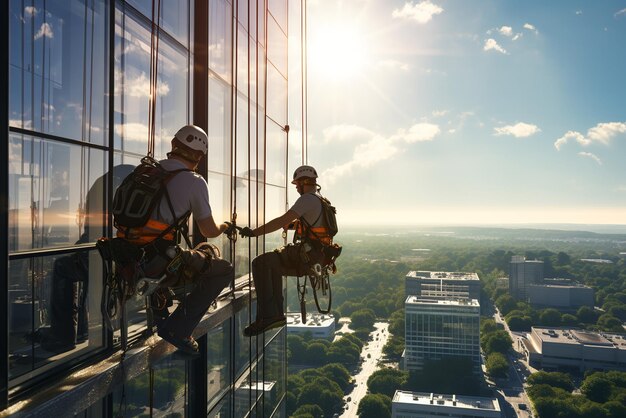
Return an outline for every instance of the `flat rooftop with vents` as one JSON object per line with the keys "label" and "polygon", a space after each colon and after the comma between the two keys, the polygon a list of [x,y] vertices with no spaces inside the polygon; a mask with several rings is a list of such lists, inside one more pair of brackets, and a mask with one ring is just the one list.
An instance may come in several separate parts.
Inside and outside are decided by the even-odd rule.
{"label": "flat rooftop with vents", "polygon": [[471,396],[401,391],[395,392],[392,402],[392,418],[407,418],[431,416],[462,417],[476,417],[483,418],[502,417],[502,412],[497,398],[477,397]]}

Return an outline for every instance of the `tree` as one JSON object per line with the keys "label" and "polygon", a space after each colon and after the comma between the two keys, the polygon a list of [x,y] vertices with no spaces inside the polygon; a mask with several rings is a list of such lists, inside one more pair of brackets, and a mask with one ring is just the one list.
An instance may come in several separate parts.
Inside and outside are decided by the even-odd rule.
{"label": "tree", "polygon": [[481,346],[484,352],[488,355],[494,352],[507,353],[511,346],[513,342],[511,338],[507,332],[503,330],[498,330],[494,332],[484,335],[481,339]]}
{"label": "tree", "polygon": [[607,413],[607,418],[621,418],[626,417],[626,406],[624,403],[615,401],[611,401],[604,403],[603,407]]}
{"label": "tree", "polygon": [[291,416],[294,418],[302,418],[307,417],[318,418],[322,418],[324,415],[324,411],[318,405],[310,404],[304,404],[299,407]]}
{"label": "tree", "polygon": [[528,316],[507,316],[506,318],[507,324],[511,330],[516,331],[530,331],[532,324],[532,318]]}
{"label": "tree", "polygon": [[360,418],[391,418],[391,400],[388,396],[380,394],[368,394],[359,402],[357,413]]}
{"label": "tree", "polygon": [[527,381],[530,386],[545,384],[555,387],[560,388],[570,393],[574,388],[570,375],[566,373],[560,372],[551,372],[539,371],[529,376]]}
{"label": "tree", "polygon": [[607,313],[600,316],[597,321],[597,325],[603,329],[609,331],[621,331],[623,330],[622,326],[622,322],[617,318],[610,314]]}
{"label": "tree", "polygon": [[496,305],[502,314],[506,316],[509,312],[516,308],[517,304],[516,300],[509,294],[504,295],[499,297],[496,301]]}
{"label": "tree", "polygon": [[350,372],[346,368],[346,367],[339,363],[332,363],[324,366],[320,369],[322,375],[333,381],[337,383],[344,392],[350,384],[351,378]]}
{"label": "tree", "polygon": [[569,314],[563,314],[561,317],[561,323],[566,326],[573,326],[577,324],[578,323],[578,319],[575,315]]}
{"label": "tree", "polygon": [[367,386],[370,393],[378,393],[393,397],[395,391],[401,388],[405,384],[408,374],[399,370],[385,368],[374,372],[367,380]]}
{"label": "tree", "polygon": [[549,308],[542,311],[540,315],[540,324],[547,326],[559,326],[561,322],[561,314],[557,309]]}
{"label": "tree", "polygon": [[535,409],[539,417],[562,418],[574,418],[579,416],[578,412],[573,404],[567,400],[562,399],[540,398],[534,401],[533,401]]}
{"label": "tree", "polygon": [[360,328],[364,328],[371,329],[373,326],[376,319],[374,313],[371,309],[361,309],[354,312],[350,315],[351,323],[350,328],[355,330]]}
{"label": "tree", "polygon": [[593,309],[587,306],[582,306],[577,310],[577,314],[576,315],[578,318],[580,322],[587,323],[592,324],[590,323],[595,323],[597,318],[596,314]]}
{"label": "tree", "polygon": [[340,408],[343,402],[343,392],[338,384],[324,377],[318,377],[311,382],[304,385],[298,398],[298,405],[303,405],[307,404],[318,405],[323,411],[325,416],[332,416],[334,412]]}
{"label": "tree", "polygon": [[326,362],[327,352],[327,348],[324,344],[317,342],[307,345],[305,360],[307,364],[323,364]]}
{"label": "tree", "polygon": [[585,378],[580,388],[581,392],[590,400],[600,403],[604,403],[610,398],[612,391],[613,383],[602,375],[598,373],[594,373]]}
{"label": "tree", "polygon": [[494,377],[506,377],[509,366],[508,362],[505,356],[498,352],[494,352],[487,356],[486,363],[486,368],[488,374]]}

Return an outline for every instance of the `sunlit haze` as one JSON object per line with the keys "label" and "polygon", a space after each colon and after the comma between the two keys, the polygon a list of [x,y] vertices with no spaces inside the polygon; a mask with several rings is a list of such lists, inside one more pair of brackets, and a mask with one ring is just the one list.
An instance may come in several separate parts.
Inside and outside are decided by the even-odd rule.
{"label": "sunlit haze", "polygon": [[347,224],[434,224],[553,223],[626,224],[626,81],[626,47],[626,4],[622,1],[584,2],[558,1],[440,1],[312,0],[308,2],[308,109],[309,163],[319,168],[322,191],[338,207],[340,222]]}

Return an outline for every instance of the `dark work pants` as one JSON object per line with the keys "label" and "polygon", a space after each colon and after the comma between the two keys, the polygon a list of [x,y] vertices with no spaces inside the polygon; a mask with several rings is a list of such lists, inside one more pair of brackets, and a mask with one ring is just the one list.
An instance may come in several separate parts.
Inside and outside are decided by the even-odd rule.
{"label": "dark work pants", "polygon": [[162,323],[158,330],[173,334],[177,338],[186,338],[190,336],[210,306],[224,288],[230,284],[234,276],[234,270],[231,264],[227,261],[220,259],[212,259],[210,267],[205,271],[199,274],[194,284],[189,284],[193,289],[188,295],[184,296],[181,302],[173,313],[166,319]]}
{"label": "dark work pants", "polygon": [[306,272],[306,267],[301,258],[299,245],[289,245],[279,249],[260,255],[253,260],[252,265],[252,271],[257,297],[257,305],[256,320],[259,321],[265,319],[284,315],[283,306],[284,302],[282,280],[282,276],[303,276]]}
{"label": "dark work pants", "polygon": [[78,336],[80,340],[88,336],[88,317],[86,303],[88,288],[87,252],[80,252],[72,255],[60,257],[54,261],[50,300],[50,337],[62,343],[75,344]]}

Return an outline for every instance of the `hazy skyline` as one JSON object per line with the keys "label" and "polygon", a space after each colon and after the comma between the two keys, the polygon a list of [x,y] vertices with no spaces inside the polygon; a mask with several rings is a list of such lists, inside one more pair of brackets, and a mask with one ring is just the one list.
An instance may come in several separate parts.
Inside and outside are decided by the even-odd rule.
{"label": "hazy skyline", "polygon": [[340,222],[345,223],[575,223],[626,223],[626,79],[626,4],[622,1],[452,1],[308,0],[309,87],[309,162],[318,168],[324,192],[339,209]]}

